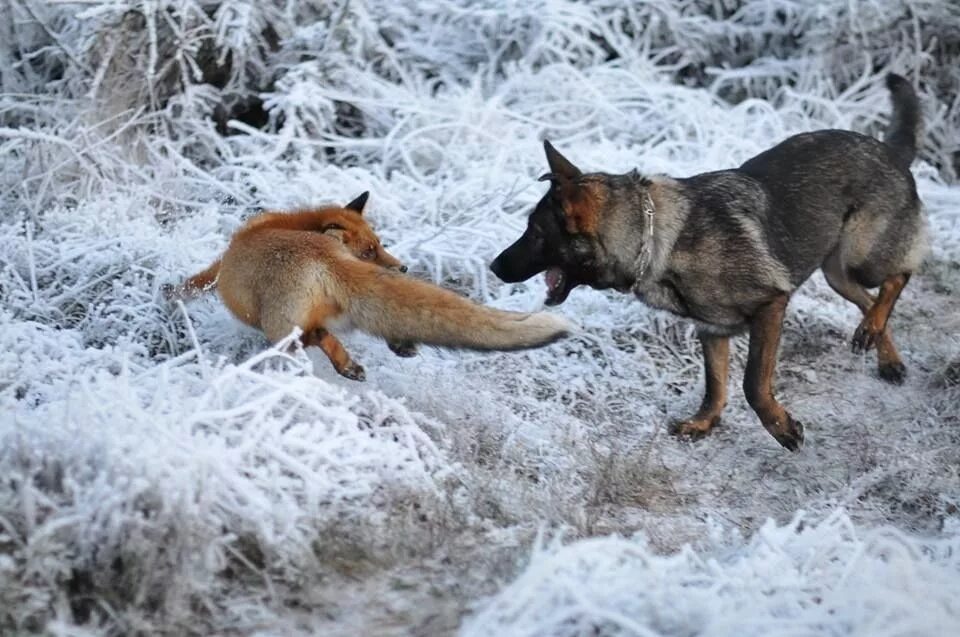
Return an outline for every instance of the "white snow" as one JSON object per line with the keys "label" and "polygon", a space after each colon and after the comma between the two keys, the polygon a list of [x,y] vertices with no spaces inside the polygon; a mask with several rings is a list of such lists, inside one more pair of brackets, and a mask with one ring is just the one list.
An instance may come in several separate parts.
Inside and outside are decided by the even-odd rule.
{"label": "white snow", "polygon": [[960,538],[921,540],[886,526],[861,532],[844,512],[835,512],[814,526],[809,526],[801,513],[783,527],[769,521],[748,541],[736,542],[733,547],[714,538],[717,545],[696,552],[688,547],[671,555],[658,555],[641,537],[633,539],[607,537],[582,540],[564,547],[559,542],[539,543],[525,572],[468,621],[462,635],[635,635],[696,635],[704,637],[734,635],[947,635],[955,632],[960,614],[956,580],[960,562]]}

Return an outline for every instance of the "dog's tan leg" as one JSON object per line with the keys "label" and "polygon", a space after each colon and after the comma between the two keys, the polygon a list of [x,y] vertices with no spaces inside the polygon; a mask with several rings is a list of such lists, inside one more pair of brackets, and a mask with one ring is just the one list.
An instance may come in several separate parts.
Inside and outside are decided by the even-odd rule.
{"label": "dog's tan leg", "polygon": [[907,373],[906,367],[901,358],[892,340],[890,328],[888,327],[881,336],[877,345],[878,363],[878,374],[882,380],[894,384],[902,384],[905,380]]}
{"label": "dog's tan leg", "polygon": [[699,332],[699,337],[703,352],[705,375],[705,394],[699,409],[693,417],[677,424],[672,431],[677,435],[698,438],[708,434],[719,421],[727,400],[727,387],[729,363],[729,337]]}
{"label": "dog's tan leg", "polygon": [[[831,288],[843,297],[858,307],[865,317],[876,302],[876,298],[863,287],[845,275],[839,263],[839,259],[834,255],[825,262],[822,269],[826,279]],[[896,384],[902,384],[906,376],[906,368],[894,344],[892,337],[892,331],[888,325],[877,341],[878,367],[878,375],[885,381]]]}
{"label": "dog's tan leg", "polygon": [[773,395],[773,382],[783,319],[789,297],[784,294],[758,309],[751,321],[749,351],[743,386],[747,401],[757,414],[763,425],[780,444],[791,451],[797,451],[802,444],[804,436],[802,424],[794,419]]}
{"label": "dog's tan leg", "polygon": [[903,273],[889,277],[881,284],[876,300],[865,313],[863,318],[853,337],[852,347],[854,352],[866,351],[879,345],[886,330],[889,317],[902,290],[910,278],[910,274]]}
{"label": "dog's tan leg", "polygon": [[347,378],[359,381],[365,380],[365,371],[362,366],[354,362],[339,340],[332,334],[322,327],[318,327],[302,332],[301,341],[305,347],[313,345],[319,347],[326,355],[338,373]]}

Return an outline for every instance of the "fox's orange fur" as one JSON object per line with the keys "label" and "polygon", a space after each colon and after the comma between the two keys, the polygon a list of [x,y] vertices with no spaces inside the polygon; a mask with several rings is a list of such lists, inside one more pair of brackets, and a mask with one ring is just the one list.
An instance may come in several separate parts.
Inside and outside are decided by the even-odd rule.
{"label": "fox's orange fur", "polygon": [[[384,267],[406,270],[399,260],[388,253],[381,244],[378,237],[362,215],[369,193],[365,192],[342,208],[334,206],[297,211],[288,213],[264,212],[248,220],[234,235],[234,240],[246,233],[260,231],[271,228],[323,233],[336,237],[359,258],[376,263]],[[183,299],[194,298],[212,290],[216,287],[221,264],[219,258],[206,269],[188,278],[180,285],[168,291],[168,296]]]}
{"label": "fox's orange fur", "polygon": [[[360,214],[365,195],[359,206],[353,209],[331,209],[284,214],[270,213],[258,216],[237,231],[220,260],[179,287],[174,292],[181,297],[194,295],[191,290],[211,289],[214,282],[225,305],[240,320],[263,331],[272,343],[286,337],[296,326],[302,329],[302,344],[320,346],[340,374],[360,381],[364,376],[363,368],[355,363],[328,327],[346,323],[386,339],[397,355],[412,355],[414,342],[457,348],[510,350],[542,346],[569,333],[569,325],[562,319],[544,313],[526,314],[496,310],[475,304],[453,292],[402,274],[400,262],[386,252]],[[340,227],[330,231],[319,231],[331,223]],[[360,231],[358,220],[369,234]]]}

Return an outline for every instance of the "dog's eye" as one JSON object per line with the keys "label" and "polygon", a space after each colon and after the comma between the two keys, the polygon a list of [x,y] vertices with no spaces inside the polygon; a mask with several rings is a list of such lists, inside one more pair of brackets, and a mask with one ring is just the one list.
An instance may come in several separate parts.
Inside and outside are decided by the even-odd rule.
{"label": "dog's eye", "polygon": [[596,259],[596,253],[591,243],[579,236],[573,239],[570,244],[572,252],[581,263],[593,263]]}

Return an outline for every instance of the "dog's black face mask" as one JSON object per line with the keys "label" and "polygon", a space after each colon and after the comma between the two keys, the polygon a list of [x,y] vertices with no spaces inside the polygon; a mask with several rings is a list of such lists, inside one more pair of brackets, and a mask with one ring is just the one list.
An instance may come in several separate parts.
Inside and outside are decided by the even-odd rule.
{"label": "dog's black face mask", "polygon": [[502,280],[509,283],[524,281],[541,272],[546,271],[547,305],[557,305],[563,302],[575,286],[582,284],[589,284],[596,279],[596,273],[592,271],[596,261],[594,242],[585,235],[569,233],[565,227],[563,209],[556,197],[555,188],[551,187],[550,191],[542,198],[529,218],[527,228],[519,239],[501,253],[491,264],[491,270]]}
{"label": "dog's black face mask", "polygon": [[551,188],[538,203],[528,221],[528,226],[520,238],[495,258],[490,267],[499,278],[508,283],[524,281],[541,272],[546,272],[547,294],[546,305],[557,305],[565,301],[571,290],[581,284],[597,288],[615,287],[616,283],[606,273],[604,250],[596,235],[597,198],[602,196],[603,185],[588,177],[584,181],[582,173],[551,146],[548,141],[544,143],[552,172],[540,179],[551,181]]}

